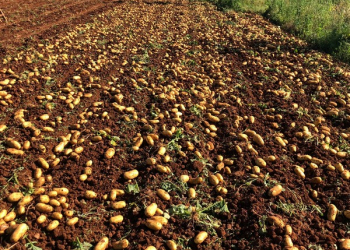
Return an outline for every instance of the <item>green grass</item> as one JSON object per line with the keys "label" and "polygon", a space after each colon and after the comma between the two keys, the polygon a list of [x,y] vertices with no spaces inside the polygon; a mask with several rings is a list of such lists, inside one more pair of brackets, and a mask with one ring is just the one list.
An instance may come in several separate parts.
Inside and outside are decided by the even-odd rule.
{"label": "green grass", "polygon": [[295,33],[312,44],[316,48],[331,54],[344,61],[350,64],[350,1],[346,0],[300,0],[296,1],[292,0],[207,0],[217,5],[219,9],[233,9],[238,11],[259,13],[267,17],[272,21],[278,24],[283,28],[288,31]]}

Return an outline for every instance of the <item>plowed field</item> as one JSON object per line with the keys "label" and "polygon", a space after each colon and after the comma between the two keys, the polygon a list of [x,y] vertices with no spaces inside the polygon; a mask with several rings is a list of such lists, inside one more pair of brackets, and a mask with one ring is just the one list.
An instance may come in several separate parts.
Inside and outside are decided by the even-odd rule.
{"label": "plowed field", "polygon": [[23,21],[23,12],[16,14],[14,5],[0,4],[7,18],[2,17],[0,41],[3,49],[0,66],[0,249],[160,249],[301,249],[350,249],[350,159],[350,68],[327,55],[310,49],[306,43],[286,33],[257,15],[218,11],[210,4],[200,3],[85,1],[23,1],[22,7],[28,10],[28,21]]}

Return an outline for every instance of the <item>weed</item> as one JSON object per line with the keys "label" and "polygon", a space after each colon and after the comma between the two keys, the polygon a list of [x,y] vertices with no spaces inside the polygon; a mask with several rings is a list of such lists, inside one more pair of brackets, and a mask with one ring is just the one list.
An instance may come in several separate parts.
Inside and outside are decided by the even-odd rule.
{"label": "weed", "polygon": [[263,102],[259,103],[258,102],[258,106],[262,109],[267,109],[268,107],[266,103],[261,103]]}
{"label": "weed", "polygon": [[181,150],[181,146],[178,143],[179,140],[185,137],[185,135],[183,133],[183,129],[179,129],[177,130],[176,130],[171,141],[167,144],[167,149],[170,151],[179,151]]}
{"label": "weed", "polygon": [[338,146],[340,150],[341,149],[343,152],[347,152],[347,154],[350,154],[350,146],[346,140],[341,136],[339,138],[339,142]]}
{"label": "weed", "polygon": [[198,200],[197,200],[195,205],[196,211],[193,215],[191,206],[187,207],[182,204],[176,206],[172,206],[168,211],[170,215],[175,215],[182,219],[189,219],[193,217],[196,223],[203,226],[207,228],[207,229],[212,235],[216,235],[215,227],[216,228],[220,227],[221,221],[215,217],[220,213],[229,212],[226,202],[223,200],[208,205],[204,207],[200,204]]}
{"label": "weed", "polygon": [[191,249],[191,248],[187,246],[187,245],[189,241],[189,239],[183,238],[179,237],[181,238],[178,238],[177,243],[177,245],[181,247],[181,249],[185,250],[190,249]]}
{"label": "weed", "polygon": [[190,111],[194,114],[199,117],[202,117],[202,111],[197,105],[193,105],[190,109]]}
{"label": "weed", "polygon": [[98,209],[98,207],[91,207],[89,211],[85,213],[81,213],[80,211],[77,211],[77,215],[78,217],[88,221],[96,220],[100,219],[101,216],[100,211],[102,212],[106,212],[106,210],[102,209],[101,208],[99,212]]}
{"label": "weed", "polygon": [[22,189],[22,193],[24,196],[33,194],[35,190],[33,187],[23,187]]}
{"label": "weed", "polygon": [[276,204],[277,208],[283,212],[284,213],[291,217],[291,216],[301,213],[299,212],[307,211],[307,209],[308,209],[306,205],[302,203],[284,203],[280,201],[279,200]]}
{"label": "weed", "polygon": [[93,247],[93,245],[89,243],[85,242],[81,243],[83,242],[80,242],[79,238],[77,236],[77,240],[72,242],[72,246],[73,246],[75,250],[88,250]]}
{"label": "weed", "polygon": [[313,244],[309,244],[308,247],[308,249],[317,250],[323,250],[323,248],[319,245]]}
{"label": "weed", "polygon": [[168,212],[171,216],[174,215],[182,219],[189,219],[192,215],[192,208],[190,207],[186,207],[185,205],[181,204],[179,205],[173,205],[168,211]]}
{"label": "weed", "polygon": [[260,234],[264,234],[267,233],[267,229],[266,224],[267,217],[268,216],[264,215],[260,217],[258,222],[259,226],[259,232]]}
{"label": "weed", "polygon": [[187,189],[187,184],[181,181],[177,181],[179,182],[176,184],[174,182],[168,181],[163,181],[160,186],[160,187],[168,192],[173,191],[178,192],[176,193],[182,194],[186,193]]}
{"label": "weed", "polygon": [[26,249],[35,250],[41,250],[43,249],[34,245],[38,242],[34,241],[32,241],[34,242],[30,241],[28,237],[27,238],[27,234],[24,238],[25,239],[29,242],[25,244]]}
{"label": "weed", "polygon": [[136,194],[140,193],[140,191],[139,187],[137,183],[133,184],[128,184],[126,188],[126,192],[130,194]]}

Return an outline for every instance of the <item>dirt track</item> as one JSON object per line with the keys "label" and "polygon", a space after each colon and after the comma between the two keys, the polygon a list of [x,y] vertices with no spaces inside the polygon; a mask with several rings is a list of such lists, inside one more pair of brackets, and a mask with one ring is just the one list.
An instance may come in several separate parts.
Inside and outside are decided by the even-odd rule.
{"label": "dirt track", "polygon": [[[30,242],[43,249],[88,249],[105,236],[109,239],[108,248],[123,238],[129,241],[128,249],[144,249],[152,245],[159,249],[171,249],[166,246],[168,240],[175,241],[179,249],[335,249],[346,249],[340,240],[349,238],[350,192],[348,171],[350,147],[349,112],[350,67],[338,63],[328,56],[309,49],[306,43],[283,32],[256,15],[219,12],[210,4],[184,3],[87,1],[44,2],[25,1],[21,6],[29,11],[27,16],[16,14],[17,7],[0,4],[11,25],[0,23],[1,34],[0,39],[10,53],[2,58],[0,69],[0,171],[0,214],[4,210],[9,213],[0,220],[0,245],[14,249],[30,248]],[[156,202],[163,223],[157,231],[149,228],[145,208]],[[21,222],[30,226],[26,237],[11,243],[12,230]],[[21,200],[12,201],[11,194],[18,192],[31,198],[21,211]],[[206,231],[208,236],[202,244],[196,244],[194,240],[199,231]],[[338,209],[334,220],[329,216],[330,203]],[[111,217],[123,215],[123,222],[113,224]],[[22,48],[21,39],[31,36],[31,41]],[[48,204],[53,211],[40,209],[42,203]],[[129,178],[126,172],[136,170],[138,175]],[[167,191],[170,199],[159,194],[159,189]],[[59,221],[57,228],[50,230],[52,221]],[[68,195],[55,189],[63,187],[69,190]],[[71,218],[77,218],[77,224],[69,225]],[[111,150],[115,152],[111,157],[105,154]],[[78,13],[68,22],[72,12]]]}

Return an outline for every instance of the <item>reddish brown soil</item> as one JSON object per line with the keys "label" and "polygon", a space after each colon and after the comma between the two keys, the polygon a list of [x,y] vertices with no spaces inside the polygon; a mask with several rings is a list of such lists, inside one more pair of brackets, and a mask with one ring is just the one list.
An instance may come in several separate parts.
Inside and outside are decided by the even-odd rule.
{"label": "reddish brown soil", "polygon": [[22,49],[29,46],[36,40],[45,39],[50,39],[58,33],[71,28],[77,24],[87,22],[91,20],[93,16],[115,6],[118,1],[112,0],[79,0],[75,1],[71,0],[49,0],[9,0],[0,2],[0,8],[3,12],[4,16],[0,17],[0,45],[2,56],[5,51],[10,52]]}
{"label": "reddish brown soil", "polygon": [[[8,202],[6,197],[15,191],[33,196],[23,215],[16,216],[15,223],[26,223],[29,227],[27,236],[16,243],[10,242],[10,233],[6,232],[0,235],[0,245],[5,249],[29,249],[31,242],[43,249],[89,249],[78,247],[77,241],[95,246],[104,235],[109,238],[109,250],[115,241],[125,238],[130,242],[128,249],[144,249],[151,244],[158,249],[168,249],[165,242],[170,239],[178,243],[178,249],[285,249],[285,228],[269,222],[269,217],[276,216],[292,227],[291,241],[299,249],[340,249],[340,240],[349,238],[349,221],[343,212],[350,209],[349,180],[341,176],[344,172],[331,168],[341,163],[347,171],[350,162],[348,154],[343,157],[338,152],[350,152],[349,107],[349,66],[334,61],[330,56],[313,51],[302,41],[283,32],[260,17],[252,14],[222,13],[209,4],[193,3],[92,1],[23,1],[20,6],[28,12],[15,13],[19,6],[0,4],[10,23],[0,25],[2,32],[0,38],[8,53],[0,63],[0,91],[6,91],[6,96],[1,97],[0,124],[8,128],[0,134],[0,210],[16,211],[17,204]],[[38,184],[33,172],[40,168],[46,180],[43,186],[45,195],[57,187],[69,188],[68,200],[53,209],[63,215],[58,227],[50,232],[46,228],[53,218],[51,213],[47,214],[47,221],[40,225],[36,220],[42,214],[34,208],[41,198],[30,187],[31,183]],[[169,221],[160,231],[153,231],[145,226],[144,208],[153,202],[168,215]],[[116,199],[127,202],[126,208],[118,210],[112,208],[108,195],[112,189],[127,190],[128,185],[138,183],[139,193],[128,193]],[[77,131],[81,132],[79,145],[70,141],[64,148],[75,150],[80,146],[85,149],[77,154],[53,151],[61,137]],[[10,138],[16,140],[23,146],[25,141],[31,141],[31,146],[21,157],[5,153],[8,147],[5,141]],[[160,135],[153,145],[144,141],[138,152],[133,149],[133,138],[152,134]],[[171,213],[171,208],[183,204],[197,209],[186,218]],[[218,172],[224,177],[219,185],[227,189],[227,194],[219,192],[209,181],[209,176]],[[248,134],[250,128],[263,137],[264,145],[260,145],[249,135],[246,141],[240,137],[241,132]],[[146,164],[146,158],[155,157],[157,163],[170,168],[172,173],[160,173],[154,165]],[[32,129],[26,128],[15,114],[20,109],[26,110],[22,118],[41,131],[39,135]],[[182,183],[179,176],[186,174],[193,178],[201,177],[205,180],[197,185]],[[92,173],[84,182],[79,179],[88,160],[93,160]],[[52,163],[54,157],[59,158],[60,164],[43,169],[38,162],[39,156]],[[201,210],[221,200],[227,204],[227,210],[213,209],[205,213]],[[329,204],[334,204],[339,211],[335,221],[327,220],[327,213]],[[194,244],[194,238],[199,231],[207,231],[210,236],[201,244]],[[285,190],[274,198],[268,195],[270,188],[280,183]],[[160,200],[155,191],[160,188],[167,189],[171,197],[169,201]],[[133,169],[139,170],[139,177],[127,182],[122,174]],[[70,209],[80,221],[73,226],[68,226],[66,213]],[[258,173],[252,171],[259,157],[268,162]],[[170,163],[157,153],[161,145],[167,147]],[[116,225],[109,223],[109,219],[116,215],[123,215],[123,222]],[[163,126],[170,130],[173,125],[176,132],[171,138],[163,135]],[[299,178],[295,172],[296,164],[305,170],[305,179]],[[116,150],[114,158],[108,159],[103,155],[109,147]],[[92,190],[98,195],[95,199],[85,199],[85,190]],[[191,186],[197,191],[197,197],[189,200],[187,192]],[[288,140],[286,147],[276,143],[276,135]],[[311,155],[313,160],[301,161],[298,155]],[[308,130],[312,133],[307,139],[303,133],[300,138],[296,133]],[[21,38],[34,37],[30,44],[22,44]],[[312,74],[319,74],[319,82],[311,84]],[[208,124],[216,126],[217,132],[209,134]],[[178,122],[175,118],[175,108],[182,113]],[[102,141],[93,142],[92,137],[102,135]],[[118,110],[118,104],[135,110]],[[313,183],[314,177],[322,177],[322,183]],[[39,119],[42,114],[49,114],[49,120]],[[25,46],[14,53],[13,46]],[[214,122],[210,116],[220,117],[220,121]],[[54,132],[45,132],[45,127],[52,127]],[[186,142],[192,142],[194,149],[189,149]],[[123,99],[118,103],[118,94],[123,94]],[[268,161],[268,156],[274,156],[276,161]],[[323,117],[324,121],[317,123],[317,117]],[[317,197],[312,195],[313,190],[319,192]],[[4,84],[5,79],[16,82]],[[296,152],[290,149],[291,144],[296,147]],[[333,115],[326,112],[337,109]],[[255,122],[248,120],[253,115]],[[73,15],[73,22],[67,16]]]}

